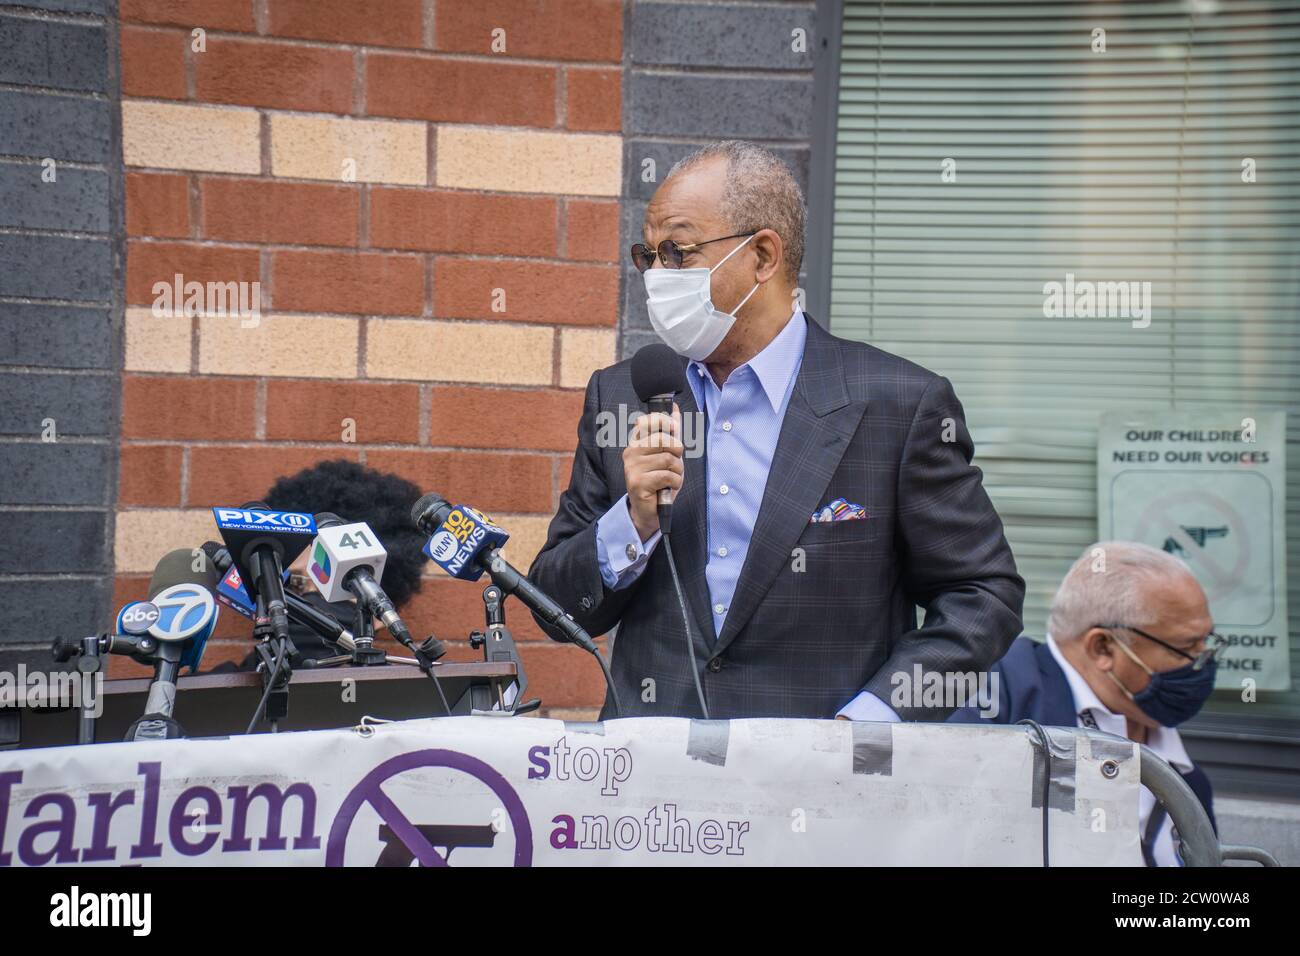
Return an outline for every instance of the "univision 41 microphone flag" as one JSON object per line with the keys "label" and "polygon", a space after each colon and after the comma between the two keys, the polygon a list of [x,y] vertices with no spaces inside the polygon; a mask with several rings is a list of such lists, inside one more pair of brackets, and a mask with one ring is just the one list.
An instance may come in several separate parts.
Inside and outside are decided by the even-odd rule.
{"label": "univision 41 microphone flag", "polygon": [[424,553],[452,577],[473,582],[482,576],[483,568],[474,560],[482,552],[504,546],[510,535],[480,512],[468,506],[456,505],[424,546]]}

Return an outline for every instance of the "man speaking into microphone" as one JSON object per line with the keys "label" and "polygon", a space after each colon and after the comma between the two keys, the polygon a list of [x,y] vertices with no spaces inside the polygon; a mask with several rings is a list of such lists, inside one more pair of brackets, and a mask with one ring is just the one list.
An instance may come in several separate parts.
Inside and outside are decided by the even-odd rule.
{"label": "man speaking into microphone", "polygon": [[[946,378],[871,346],[834,337],[798,308],[795,295],[804,247],[804,202],[795,178],[775,155],[754,144],[730,141],[703,147],[674,166],[645,209],[644,238],[630,252],[645,281],[649,317],[658,335],[676,352],[683,375],[672,415],[639,416],[628,440],[611,441],[601,424],[642,408],[628,360],[596,372],[587,386],[572,477],[529,575],[592,635],[617,630],[611,666],[626,716],[797,717],[866,720],[943,720],[959,702],[897,691],[934,672],[941,679],[986,670],[1020,633],[1024,585],[976,467],[962,408]],[[672,491],[670,536],[661,533],[657,496],[664,487]],[[690,625],[688,636],[670,565],[676,564]]]}

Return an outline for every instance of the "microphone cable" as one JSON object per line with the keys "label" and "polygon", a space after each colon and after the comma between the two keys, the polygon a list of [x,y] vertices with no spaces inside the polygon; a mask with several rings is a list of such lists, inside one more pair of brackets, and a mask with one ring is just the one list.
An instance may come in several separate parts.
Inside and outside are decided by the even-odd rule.
{"label": "microphone cable", "polygon": [[614,718],[622,717],[622,709],[617,689],[613,680],[609,665],[597,647],[590,652],[596,659],[602,671],[614,708]]}
{"label": "microphone cable", "polygon": [[711,719],[699,677],[697,660],[694,654],[693,637],[690,625],[689,615],[672,550],[670,526],[666,527],[661,526],[662,537],[666,552],[671,576],[681,612],[686,636],[688,659],[697,697],[704,719]]}

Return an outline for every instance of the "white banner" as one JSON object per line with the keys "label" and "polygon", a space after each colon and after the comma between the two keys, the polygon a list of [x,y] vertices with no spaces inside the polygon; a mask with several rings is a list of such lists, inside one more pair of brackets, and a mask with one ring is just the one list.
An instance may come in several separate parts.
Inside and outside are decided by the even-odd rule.
{"label": "white banner", "polygon": [[[1026,728],[768,719],[701,721],[673,718],[637,718],[586,724],[523,718],[459,717],[391,723],[369,728],[210,739],[105,744],[0,753],[0,864],[331,865],[1041,865],[1042,759]],[[1131,742],[1053,728],[1049,822],[1052,865],[1142,865],[1137,834],[1139,756]]]}
{"label": "white banner", "polygon": [[1138,541],[1174,554],[1188,565],[1206,592],[1215,627],[1230,643],[1219,659],[1216,686],[1221,689],[1284,690],[1290,688],[1286,562],[1286,429],[1284,412],[1244,414],[1169,411],[1142,415],[1106,413],[1100,425],[1098,459],[1099,531],[1101,538]]}

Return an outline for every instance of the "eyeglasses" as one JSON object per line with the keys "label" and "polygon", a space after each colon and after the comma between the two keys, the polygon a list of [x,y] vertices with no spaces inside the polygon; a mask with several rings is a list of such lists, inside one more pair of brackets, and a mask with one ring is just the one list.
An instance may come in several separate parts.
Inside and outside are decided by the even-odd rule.
{"label": "eyeglasses", "polygon": [[1109,630],[1119,629],[1128,630],[1160,645],[1174,653],[1192,662],[1193,669],[1199,671],[1210,661],[1216,659],[1228,645],[1227,639],[1213,631],[1198,640],[1207,642],[1208,646],[1196,655],[1192,655],[1146,632],[1134,627],[1116,624],[1095,624],[1094,628]]}
{"label": "eyeglasses", "polygon": [[684,254],[695,251],[704,245],[725,240],[755,235],[758,230],[754,230],[695,243],[679,243],[671,239],[662,240],[655,249],[644,243],[637,243],[631,246],[630,251],[633,262],[639,272],[644,272],[652,266],[657,256],[665,268],[678,269],[682,267]]}

